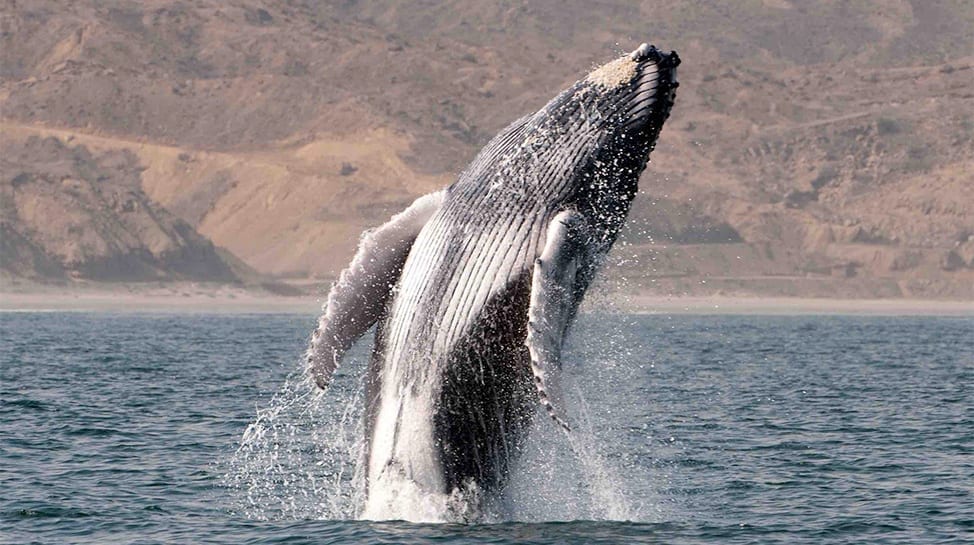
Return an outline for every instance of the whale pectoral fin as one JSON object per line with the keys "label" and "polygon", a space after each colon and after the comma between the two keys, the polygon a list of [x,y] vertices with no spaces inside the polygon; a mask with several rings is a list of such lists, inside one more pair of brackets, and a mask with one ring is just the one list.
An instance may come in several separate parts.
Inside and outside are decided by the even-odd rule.
{"label": "whale pectoral fin", "polygon": [[563,211],[554,218],[548,228],[545,246],[534,267],[528,318],[528,331],[526,343],[530,353],[532,370],[540,401],[551,418],[566,430],[570,428],[564,416],[558,413],[561,400],[557,374],[561,366],[561,349],[568,325],[577,308],[575,288],[579,268],[584,255],[583,236],[588,221],[576,211]]}
{"label": "whale pectoral fin", "polygon": [[427,222],[442,205],[444,190],[418,198],[406,209],[381,226],[363,235],[356,253],[349,266],[342,271],[337,282],[332,286],[306,355],[308,372],[316,384],[323,389],[328,385],[344,354],[358,338],[366,332],[379,318],[384,310],[414,241]]}

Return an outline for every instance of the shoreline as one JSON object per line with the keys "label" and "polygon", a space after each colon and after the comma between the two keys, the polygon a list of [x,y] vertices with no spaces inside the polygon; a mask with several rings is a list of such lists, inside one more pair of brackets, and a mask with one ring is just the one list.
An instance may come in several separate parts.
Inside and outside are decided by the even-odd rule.
{"label": "shoreline", "polygon": [[324,298],[311,295],[303,296],[287,296],[253,293],[242,290],[222,290],[216,292],[174,293],[146,292],[91,292],[87,291],[39,293],[32,292],[20,293],[0,292],[0,313],[13,312],[95,312],[128,313],[213,314],[319,314]]}
{"label": "shoreline", "polygon": [[740,314],[757,315],[847,315],[878,316],[949,316],[974,317],[974,301],[955,301],[920,299],[842,299],[795,297],[763,297],[695,296],[675,297],[636,295],[629,297],[631,302],[625,309],[636,314],[695,314],[728,315]]}
{"label": "shoreline", "polygon": [[[0,312],[86,312],[204,314],[239,314],[270,313],[319,315],[325,295],[285,296],[252,292],[240,289],[200,290],[166,290],[138,291],[71,291],[47,290],[36,292],[0,292]],[[836,299],[792,297],[704,296],[665,296],[646,294],[635,294],[624,297],[614,296],[587,301],[580,312],[592,312],[603,308],[636,314],[765,315],[812,315],[817,314],[895,316],[959,316],[974,317],[974,301],[959,301],[908,299]]]}

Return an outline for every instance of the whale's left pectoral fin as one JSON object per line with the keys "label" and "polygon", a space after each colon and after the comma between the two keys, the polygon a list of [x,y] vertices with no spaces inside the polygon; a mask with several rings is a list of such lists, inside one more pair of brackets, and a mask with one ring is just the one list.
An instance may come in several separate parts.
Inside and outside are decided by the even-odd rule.
{"label": "whale's left pectoral fin", "polygon": [[576,211],[565,211],[558,214],[548,227],[545,246],[534,267],[529,310],[528,331],[526,343],[530,353],[533,376],[540,400],[550,417],[566,430],[570,431],[570,427],[560,409],[561,399],[558,372],[561,366],[561,349],[568,326],[577,308],[576,282],[585,253],[585,240],[587,229],[587,220]]}
{"label": "whale's left pectoral fin", "polygon": [[328,385],[344,354],[382,315],[414,242],[422,229],[443,203],[444,190],[418,198],[406,209],[375,230],[366,232],[350,265],[342,271],[337,282],[332,286],[306,355],[308,372],[318,387],[323,389]]}

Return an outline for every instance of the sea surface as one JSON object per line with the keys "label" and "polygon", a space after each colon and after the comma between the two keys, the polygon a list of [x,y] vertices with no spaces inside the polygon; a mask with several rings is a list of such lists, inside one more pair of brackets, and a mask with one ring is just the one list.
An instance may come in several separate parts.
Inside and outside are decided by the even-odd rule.
{"label": "sea surface", "polygon": [[326,395],[315,394],[301,375],[298,362],[316,317],[309,315],[214,315],[0,312],[0,543],[438,543],[442,544],[623,543],[974,543],[974,317],[730,316],[584,314],[573,331],[564,371],[569,397],[565,408],[577,426],[568,436],[540,417],[499,512],[482,524],[430,524],[356,520],[362,499],[359,453],[362,375],[368,342],[358,346]]}

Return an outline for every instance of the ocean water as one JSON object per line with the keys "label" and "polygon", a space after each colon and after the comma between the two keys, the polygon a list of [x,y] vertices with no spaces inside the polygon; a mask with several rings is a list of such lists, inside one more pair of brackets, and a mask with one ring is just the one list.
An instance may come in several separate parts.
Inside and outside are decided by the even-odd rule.
{"label": "ocean water", "polygon": [[296,371],[314,315],[216,315],[48,313],[0,313],[0,543],[821,543],[974,543],[974,317],[942,317],[582,315],[566,355],[567,411],[578,424],[568,437],[539,418],[505,497],[503,511],[484,524],[420,524],[355,520],[363,498],[356,460],[360,448],[361,380],[367,347],[358,346],[326,395],[315,394]]}

